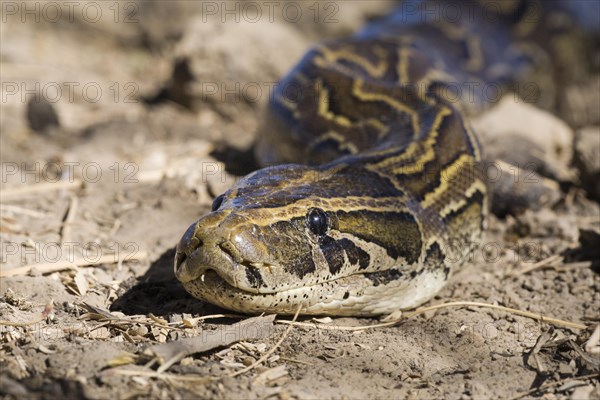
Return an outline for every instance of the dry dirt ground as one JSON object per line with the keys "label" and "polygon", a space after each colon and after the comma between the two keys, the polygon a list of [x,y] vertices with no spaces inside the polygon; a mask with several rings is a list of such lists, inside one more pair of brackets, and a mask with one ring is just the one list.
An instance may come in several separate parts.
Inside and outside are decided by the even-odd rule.
{"label": "dry dirt ground", "polygon": [[[262,321],[243,331],[231,325],[243,319],[189,297],[174,278],[172,270],[174,247],[188,225],[208,211],[213,197],[255,167],[250,150],[259,113],[271,86],[315,40],[348,34],[394,5],[388,2],[257,3],[185,2],[84,2],[28,3],[3,1],[0,62],[2,79],[1,158],[2,164],[0,322],[0,394],[5,398],[336,398],[496,398],[529,397],[587,399],[600,397],[598,338],[590,338],[599,321],[599,206],[589,195],[594,190],[577,183],[582,172],[575,169],[572,184],[561,185],[559,198],[552,206],[514,216],[491,217],[485,243],[429,305],[452,301],[469,301],[495,304],[574,323],[573,327],[558,326],[505,311],[475,307],[456,307],[427,312],[391,326],[365,329],[379,320],[344,318],[317,321],[299,318],[308,325],[292,327],[278,348],[273,348],[287,330],[287,325]],[[149,346],[193,336],[222,346],[187,356],[171,365],[161,365],[142,353]],[[598,154],[597,125],[585,128],[592,141],[584,148]],[[231,376],[266,355],[266,360],[248,371]],[[35,93],[42,93],[48,101],[36,101]]]}

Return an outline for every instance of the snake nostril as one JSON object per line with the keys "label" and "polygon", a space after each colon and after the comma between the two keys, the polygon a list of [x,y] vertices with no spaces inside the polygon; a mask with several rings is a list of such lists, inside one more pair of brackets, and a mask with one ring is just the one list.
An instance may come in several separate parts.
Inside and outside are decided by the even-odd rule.
{"label": "snake nostril", "polygon": [[230,258],[235,261],[239,261],[239,257],[235,257],[235,253],[233,247],[230,243],[226,242],[222,242],[217,244],[217,245],[224,254]]}
{"label": "snake nostril", "polygon": [[194,223],[189,227],[183,235],[176,247],[176,251],[174,263],[174,271],[176,272],[180,270],[185,263],[187,259],[191,256],[193,252],[203,246],[203,242],[197,235],[197,223]]}
{"label": "snake nostril", "polygon": [[187,256],[185,253],[177,252],[176,251],[175,260],[174,268],[176,272],[182,264],[186,261],[188,257]]}

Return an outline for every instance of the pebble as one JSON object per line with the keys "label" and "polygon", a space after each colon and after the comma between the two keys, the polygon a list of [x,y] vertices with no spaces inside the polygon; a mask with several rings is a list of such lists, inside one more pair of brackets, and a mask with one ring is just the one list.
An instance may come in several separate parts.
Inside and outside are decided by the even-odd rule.
{"label": "pebble", "polygon": [[249,366],[253,364],[256,361],[255,358],[254,358],[250,356],[247,356],[242,359],[242,364],[246,365],[244,366]]}

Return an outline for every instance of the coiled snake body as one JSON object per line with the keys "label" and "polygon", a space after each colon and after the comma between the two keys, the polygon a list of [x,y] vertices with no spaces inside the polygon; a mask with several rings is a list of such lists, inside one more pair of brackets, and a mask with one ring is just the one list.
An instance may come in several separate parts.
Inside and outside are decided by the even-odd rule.
{"label": "coiled snake body", "polygon": [[552,83],[554,71],[531,55],[536,53],[518,41],[540,34],[537,22],[522,21],[531,10],[516,1],[506,16],[499,11],[492,22],[477,18],[481,5],[458,23],[442,19],[408,18],[402,10],[370,26],[353,38],[335,40],[314,47],[278,85],[261,130],[258,154],[267,167],[246,176],[213,202],[213,211],[190,226],[178,245],[175,266],[176,276],[191,295],[221,306],[245,313],[274,312],[282,314],[294,313],[300,304],[302,314],[349,315],[377,315],[421,305],[437,293],[481,236],[487,208],[488,190],[478,167],[481,157],[478,144],[463,115],[479,111],[484,104],[491,86],[503,86],[529,78]]}

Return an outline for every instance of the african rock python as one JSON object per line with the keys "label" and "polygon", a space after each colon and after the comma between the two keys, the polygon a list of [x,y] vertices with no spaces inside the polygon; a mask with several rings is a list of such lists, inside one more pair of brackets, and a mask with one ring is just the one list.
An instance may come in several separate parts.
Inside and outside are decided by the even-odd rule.
{"label": "african rock python", "polygon": [[[488,192],[479,167],[481,157],[478,143],[462,114],[480,111],[490,90],[533,79],[545,87],[536,100],[554,102],[556,74],[545,58],[553,51],[567,51],[550,40],[543,22],[565,14],[540,9],[538,2],[514,2],[506,11],[470,2],[469,9],[459,5],[462,17],[458,22],[440,18],[440,14],[422,11],[408,15],[405,8],[369,26],[355,37],[330,41],[313,48],[279,84],[261,130],[258,154],[267,167],[244,177],[214,201],[212,212],[190,226],[178,245],[175,263],[176,276],[191,295],[229,309],[248,313],[271,312],[292,314],[302,303],[302,314],[349,315],[377,315],[417,306],[436,295],[482,233],[487,206]],[[546,44],[533,45],[535,37],[546,39]]]}

